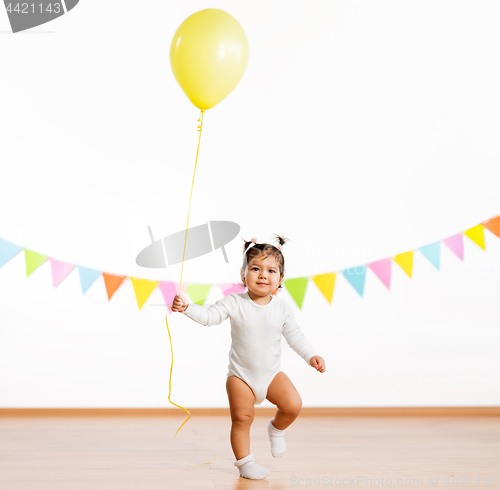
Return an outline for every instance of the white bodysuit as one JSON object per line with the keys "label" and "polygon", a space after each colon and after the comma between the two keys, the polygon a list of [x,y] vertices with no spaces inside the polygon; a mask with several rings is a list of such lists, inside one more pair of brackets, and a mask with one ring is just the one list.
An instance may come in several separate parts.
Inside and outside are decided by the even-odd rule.
{"label": "white bodysuit", "polygon": [[220,324],[229,317],[231,324],[231,345],[227,377],[236,376],[248,384],[255,396],[255,404],[259,405],[266,399],[268,387],[273,379],[281,370],[281,333],[285,337],[290,347],[302,357],[308,365],[311,358],[317,354],[304,335],[295,320],[293,311],[288,303],[282,299],[271,295],[271,301],[265,305],[256,304],[250,297],[247,291],[241,294],[233,293],[218,301],[214,305],[203,306],[190,302],[187,308],[183,313],[200,324],[207,326]]}

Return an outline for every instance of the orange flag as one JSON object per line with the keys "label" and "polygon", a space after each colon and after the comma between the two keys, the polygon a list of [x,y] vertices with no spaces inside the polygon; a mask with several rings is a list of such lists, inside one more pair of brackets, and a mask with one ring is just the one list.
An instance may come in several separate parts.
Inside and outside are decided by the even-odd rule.
{"label": "orange flag", "polygon": [[116,291],[120,286],[127,276],[121,276],[103,272],[102,274],[104,279],[105,284],[108,297],[109,301]]}

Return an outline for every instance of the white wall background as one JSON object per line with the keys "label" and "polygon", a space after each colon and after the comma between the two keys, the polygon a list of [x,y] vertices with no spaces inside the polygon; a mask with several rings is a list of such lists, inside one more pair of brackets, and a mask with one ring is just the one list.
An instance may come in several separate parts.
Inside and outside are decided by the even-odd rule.
{"label": "white wall background", "polygon": [[[180,1],[83,0],[72,12],[48,24],[13,36],[5,12],[0,13],[1,72],[0,83],[0,237],[61,260],[118,274],[161,280],[180,280],[181,265],[164,270],[143,269],[134,264],[137,253],[150,242],[147,225],[157,238],[185,229],[198,134],[196,128],[199,113],[176,84],[169,63],[170,42],[179,24],[192,13],[207,7],[224,9],[238,19],[249,38],[250,60],[242,82],[228,98],[206,113],[190,214],[191,227],[209,220],[237,221],[243,237],[269,241],[273,233],[283,233],[292,240],[285,246],[288,278],[335,271],[405,252],[461,232],[499,214],[500,100],[498,1],[396,1]],[[331,307],[310,282],[301,311],[285,291],[281,294],[293,304],[301,328],[326,361],[327,373],[319,374],[283,343],[282,367],[300,391],[304,406],[487,406],[500,405],[500,308],[500,239],[485,230],[486,252],[465,237],[465,262],[461,262],[443,245],[439,272],[417,251],[411,280],[394,262],[390,293],[368,269],[363,300],[339,274]],[[76,269],[54,290],[48,261],[26,279],[23,252],[0,269],[0,407],[168,407],[168,385],[171,357],[164,308],[148,306],[164,301],[157,289],[139,313],[129,279],[108,303],[102,278],[82,297]],[[228,407],[225,380],[230,339],[229,322],[208,329],[178,314],[168,317],[175,353],[171,401],[186,407]],[[229,269],[219,252],[185,263],[183,282],[223,283],[238,280],[242,245],[239,238],[227,246]],[[214,287],[206,303],[223,297]]]}

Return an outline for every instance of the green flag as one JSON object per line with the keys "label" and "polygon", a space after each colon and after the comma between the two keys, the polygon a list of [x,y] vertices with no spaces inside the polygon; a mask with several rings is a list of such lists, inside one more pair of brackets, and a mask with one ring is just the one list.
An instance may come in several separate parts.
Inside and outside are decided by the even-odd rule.
{"label": "green flag", "polygon": [[300,309],[301,309],[302,303],[305,295],[305,291],[307,286],[308,281],[308,277],[304,277],[302,278],[297,278],[285,280],[284,283],[287,289]]}

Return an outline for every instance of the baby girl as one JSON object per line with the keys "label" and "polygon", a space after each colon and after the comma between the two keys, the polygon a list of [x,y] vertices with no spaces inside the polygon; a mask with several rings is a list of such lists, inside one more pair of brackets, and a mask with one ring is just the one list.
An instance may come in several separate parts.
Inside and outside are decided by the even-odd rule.
{"label": "baby girl", "polygon": [[285,273],[284,258],[280,248],[286,240],[278,235],[279,247],[266,243],[258,244],[253,240],[245,243],[241,280],[247,291],[241,294],[233,293],[209,306],[203,306],[190,302],[182,295],[176,295],[171,310],[181,312],[195,321],[205,326],[216,325],[230,317],[232,339],[226,385],[232,422],[230,439],[240,476],[249,479],[263,479],[269,475],[269,471],[255,462],[255,458],[250,451],[250,429],[255,413],[254,405],[259,405],[266,399],[278,407],[275,417],[269,421],[267,428],[271,446],[271,453],[276,458],[284,455],[287,450],[283,432],[296,419],[302,408],[301,397],[289,378],[281,369],[281,334],[290,346],[308,364],[321,373],[325,373],[325,361],[320,357],[301,331],[294,318],[293,310],[285,300],[276,296],[276,292],[282,289],[282,281]]}

